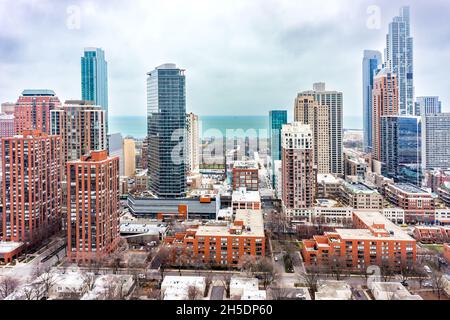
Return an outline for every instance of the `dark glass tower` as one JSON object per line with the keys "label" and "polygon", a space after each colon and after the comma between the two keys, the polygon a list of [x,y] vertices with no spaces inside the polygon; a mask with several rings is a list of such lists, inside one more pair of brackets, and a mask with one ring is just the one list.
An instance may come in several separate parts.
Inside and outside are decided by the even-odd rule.
{"label": "dark glass tower", "polygon": [[281,160],[281,130],[283,125],[287,123],[287,110],[273,110],[269,112],[269,135],[271,150],[271,164],[272,186],[275,187],[274,174],[274,160]]}
{"label": "dark glass tower", "polygon": [[186,104],[185,81],[184,70],[177,68],[175,64],[163,64],[147,74],[147,100],[148,144],[148,164],[149,186],[150,191],[156,196],[162,198],[178,198],[186,196],[185,153],[184,149],[186,132]]}

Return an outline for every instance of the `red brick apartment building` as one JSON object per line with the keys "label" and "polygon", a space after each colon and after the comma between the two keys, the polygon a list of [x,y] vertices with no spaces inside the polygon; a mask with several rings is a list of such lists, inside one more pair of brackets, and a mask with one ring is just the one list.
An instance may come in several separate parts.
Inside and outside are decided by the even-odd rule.
{"label": "red brick apartment building", "polygon": [[16,134],[22,134],[24,130],[29,130],[31,129],[38,130],[44,133],[50,134],[50,110],[52,110],[60,107],[60,102],[58,98],[52,90],[24,90],[18,100],[14,111],[15,131]]}
{"label": "red brick apartment building", "polygon": [[[165,243],[171,247],[177,249],[175,252],[184,257],[187,262],[197,259],[206,263],[210,263],[214,265],[233,266],[238,266],[242,257],[246,255],[256,257],[265,257],[265,240],[263,218],[261,210],[237,210],[234,222],[216,222],[198,226],[187,229],[186,232],[175,234],[177,235],[165,237]],[[173,256],[174,262],[177,257]]]}
{"label": "red brick apartment building", "polygon": [[303,240],[303,244],[302,255],[306,265],[312,265],[325,266],[338,262],[340,266],[356,270],[366,269],[369,265],[388,265],[398,270],[402,266],[412,265],[416,259],[416,241],[397,226],[387,219],[379,211],[355,211],[353,214],[353,222],[355,229],[336,229],[335,232],[327,232],[322,236],[314,236],[312,240]]}
{"label": "red brick apartment building", "polygon": [[68,255],[69,259],[80,261],[86,261],[104,257],[116,248],[119,238],[120,231],[119,214],[120,203],[119,199],[119,157],[108,157],[107,151],[92,151],[89,155],[83,156],[80,160],[68,162],[67,167],[67,177],[68,229]]}
{"label": "red brick apartment building", "polygon": [[385,188],[385,195],[388,201],[394,205],[405,210],[405,217],[406,223],[416,224],[417,223],[432,223],[435,219],[435,199],[432,194],[422,189],[411,184],[398,183],[396,184],[388,184]]}
{"label": "red brick apartment building", "polygon": [[233,190],[238,190],[241,188],[245,188],[249,191],[259,191],[258,180],[258,171],[259,167],[256,161],[236,161],[233,166],[232,176]]}
{"label": "red brick apartment building", "polygon": [[450,245],[449,243],[445,243],[447,244],[444,244],[444,250],[443,254],[445,259],[446,259],[449,264],[450,262]]}
{"label": "red brick apartment building", "polygon": [[23,242],[29,244],[36,244],[60,228],[62,193],[61,185],[62,167],[62,144],[59,136],[50,136],[37,130],[33,131],[25,130],[22,135],[1,139],[2,148],[1,152],[2,164],[2,201],[3,205],[2,226],[2,241]]}
{"label": "red brick apartment building", "polygon": [[438,226],[434,227],[424,226],[416,226],[413,231],[413,235],[416,240],[422,243],[436,244],[440,244],[450,242],[450,227],[446,227]]}

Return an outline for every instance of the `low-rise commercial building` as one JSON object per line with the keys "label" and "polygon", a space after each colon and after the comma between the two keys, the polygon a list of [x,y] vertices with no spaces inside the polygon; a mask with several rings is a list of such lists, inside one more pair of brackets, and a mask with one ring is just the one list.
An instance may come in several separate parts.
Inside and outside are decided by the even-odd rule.
{"label": "low-rise commercial building", "polygon": [[319,280],[317,286],[317,291],[315,294],[315,300],[351,300],[352,297],[351,286],[344,281],[328,280]]}
{"label": "low-rise commercial building", "polygon": [[339,194],[340,187],[343,182],[343,180],[335,177],[334,175],[330,174],[317,174],[317,197],[320,198],[324,198],[337,197]]}
{"label": "low-rise commercial building", "polygon": [[256,278],[234,277],[233,276],[230,280],[230,296],[231,298],[236,297],[242,297],[246,291],[248,292],[253,291],[251,292],[258,291],[259,289],[259,280]]}
{"label": "low-rise commercial building", "polygon": [[232,193],[232,203],[233,213],[240,209],[247,210],[257,210],[261,209],[261,199],[260,195],[258,191],[248,191],[244,188],[240,188],[239,190]]}
{"label": "low-rise commercial building", "polygon": [[362,209],[381,209],[383,206],[383,198],[381,194],[376,190],[371,188],[365,184],[361,183],[355,183],[343,182],[340,188],[340,196],[344,204],[352,207],[357,210]]}
{"label": "low-rise commercial building", "polygon": [[395,206],[405,210],[406,223],[432,223],[435,219],[434,212],[435,214],[435,199],[432,193],[411,184],[398,183],[396,184],[388,184],[385,188],[386,199]]}
{"label": "low-rise commercial building", "polygon": [[258,191],[258,171],[259,167],[257,161],[235,161],[233,167],[232,174],[232,178],[233,190],[238,190],[241,188],[245,188],[250,191]]}
{"label": "low-rise commercial building", "polygon": [[371,281],[368,286],[376,300],[424,300],[418,295],[412,295],[401,283],[395,282],[379,282]]}
{"label": "low-rise commercial building", "polygon": [[161,295],[164,300],[188,300],[190,295],[194,295],[198,298],[203,297],[205,292],[206,286],[205,278],[197,276],[166,276],[163,281],[161,285]]}

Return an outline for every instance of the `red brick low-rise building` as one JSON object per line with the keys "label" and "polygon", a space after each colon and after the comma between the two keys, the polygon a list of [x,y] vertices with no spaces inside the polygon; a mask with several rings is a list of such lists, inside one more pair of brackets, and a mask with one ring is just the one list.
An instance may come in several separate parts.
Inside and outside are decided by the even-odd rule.
{"label": "red brick low-rise building", "polygon": [[385,265],[397,270],[405,266],[412,266],[416,259],[416,241],[397,226],[387,219],[379,211],[355,211],[353,214],[353,222],[355,229],[336,229],[335,232],[327,232],[322,236],[316,236],[312,239],[303,241],[302,255],[306,265],[330,266],[337,263],[340,267],[356,270],[365,270],[368,266],[373,265],[381,266]]}
{"label": "red brick low-rise building", "polygon": [[250,191],[259,191],[258,182],[258,169],[259,169],[257,161],[236,161],[233,166],[232,177],[233,190],[237,190],[240,188],[245,188]]}
{"label": "red brick low-rise building", "polygon": [[260,257],[265,257],[265,239],[263,219],[261,210],[237,210],[235,218],[233,222],[216,222],[192,227],[183,232],[165,238],[165,242],[169,247],[173,248],[173,261],[175,262],[181,257],[186,264],[192,263],[195,260],[214,265],[233,266],[238,266],[243,256]]}
{"label": "red brick low-rise building", "polygon": [[394,205],[405,210],[405,217],[406,223],[416,224],[417,223],[433,223],[435,219],[435,199],[431,193],[424,190],[411,184],[398,183],[396,184],[388,184],[385,188],[385,195],[388,201]]}
{"label": "red brick low-rise building", "polygon": [[439,244],[450,242],[450,227],[434,226],[435,227],[427,226],[416,226],[413,231],[413,235],[416,240],[422,243]]}

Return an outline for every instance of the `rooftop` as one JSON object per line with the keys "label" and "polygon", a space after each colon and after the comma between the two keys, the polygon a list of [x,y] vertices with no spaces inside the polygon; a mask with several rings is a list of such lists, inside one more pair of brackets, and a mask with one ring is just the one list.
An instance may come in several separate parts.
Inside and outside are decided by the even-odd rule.
{"label": "rooftop", "polygon": [[27,89],[22,92],[22,96],[56,96],[55,92],[53,90],[43,89]]}
{"label": "rooftop", "polygon": [[255,170],[259,169],[258,163],[256,161],[250,160],[248,161],[235,161],[233,165],[233,168],[236,169],[251,169]]}
{"label": "rooftop", "polygon": [[22,242],[0,242],[0,254],[10,253],[11,252],[19,248],[25,244]]}
{"label": "rooftop", "polygon": [[354,183],[344,182],[344,187],[351,191],[351,192],[361,194],[361,193],[366,194],[378,193],[378,191],[374,189],[371,188],[365,184],[361,183]]}
{"label": "rooftop", "polygon": [[[261,210],[248,210],[238,209],[235,216],[234,223],[227,224],[205,225],[199,226],[196,232],[196,236],[228,236],[231,234],[231,230],[235,230],[237,232],[232,234],[233,236],[252,237],[264,237],[264,227],[263,218]],[[235,223],[242,220],[243,224],[243,227]]]}
{"label": "rooftop", "polygon": [[407,193],[414,194],[428,194],[430,193],[414,185],[405,183],[396,183],[398,184],[394,184],[393,186]]}
{"label": "rooftop", "polygon": [[340,181],[340,179],[336,178],[334,175],[330,174],[317,174],[317,179],[318,183],[335,184],[339,183]]}
{"label": "rooftop", "polygon": [[246,188],[242,188],[242,189],[238,191],[234,191],[232,194],[232,202],[261,202],[260,193],[257,191],[248,191],[244,189]]}
{"label": "rooftop", "polygon": [[315,300],[351,300],[352,292],[349,284],[344,281],[328,280],[319,280],[317,285],[318,290],[315,294]]}

